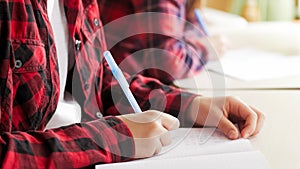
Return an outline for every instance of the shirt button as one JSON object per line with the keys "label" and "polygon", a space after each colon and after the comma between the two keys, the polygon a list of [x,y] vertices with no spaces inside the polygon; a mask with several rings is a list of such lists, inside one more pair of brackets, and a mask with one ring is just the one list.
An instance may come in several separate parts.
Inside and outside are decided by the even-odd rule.
{"label": "shirt button", "polygon": [[84,87],[85,90],[88,90],[90,86],[89,84],[85,84]]}
{"label": "shirt button", "polygon": [[97,118],[102,118],[103,116],[101,112],[97,112],[96,115]]}
{"label": "shirt button", "polygon": [[75,47],[77,51],[79,51],[81,47],[81,41],[79,40],[75,40]]}
{"label": "shirt button", "polygon": [[21,68],[22,64],[22,61],[20,60],[15,60],[15,67],[17,68]]}
{"label": "shirt button", "polygon": [[98,27],[99,25],[99,21],[96,17],[94,20],[94,25]]}

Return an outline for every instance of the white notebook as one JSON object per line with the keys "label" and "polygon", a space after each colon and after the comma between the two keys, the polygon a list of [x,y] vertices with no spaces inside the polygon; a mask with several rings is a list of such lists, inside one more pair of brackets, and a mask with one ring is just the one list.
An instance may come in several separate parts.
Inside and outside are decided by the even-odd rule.
{"label": "white notebook", "polygon": [[162,152],[154,157],[128,162],[99,165],[95,167],[98,169],[171,169],[183,169],[188,168],[197,169],[201,168],[208,169],[241,169],[239,168],[248,169],[268,169],[269,166],[263,154],[253,148],[249,140],[245,139],[231,140],[227,139],[220,131],[213,129],[204,129],[200,128],[186,129],[181,128],[171,133],[173,139],[173,143],[170,146],[163,148]]}

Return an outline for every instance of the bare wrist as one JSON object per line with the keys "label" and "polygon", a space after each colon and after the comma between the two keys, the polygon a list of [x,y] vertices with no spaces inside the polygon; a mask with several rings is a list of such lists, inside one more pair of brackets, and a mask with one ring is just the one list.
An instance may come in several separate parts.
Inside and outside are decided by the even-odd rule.
{"label": "bare wrist", "polygon": [[197,116],[198,116],[200,99],[202,98],[202,96],[198,96],[196,97],[195,97],[189,106],[186,113],[186,124],[188,124],[193,126],[196,122]]}

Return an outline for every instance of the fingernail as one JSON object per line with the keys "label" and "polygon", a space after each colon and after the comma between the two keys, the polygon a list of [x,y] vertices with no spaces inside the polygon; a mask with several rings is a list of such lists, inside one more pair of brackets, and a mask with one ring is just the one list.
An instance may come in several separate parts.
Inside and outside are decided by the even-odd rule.
{"label": "fingernail", "polygon": [[233,130],[232,130],[228,133],[228,137],[231,139],[235,139],[236,137],[236,132]]}

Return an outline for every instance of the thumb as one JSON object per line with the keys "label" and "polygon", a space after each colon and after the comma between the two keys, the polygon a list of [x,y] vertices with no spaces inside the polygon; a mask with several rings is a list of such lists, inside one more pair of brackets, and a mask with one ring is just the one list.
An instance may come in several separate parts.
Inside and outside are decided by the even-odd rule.
{"label": "thumb", "polygon": [[231,121],[224,116],[223,116],[220,121],[218,125],[218,127],[228,138],[233,139],[237,139],[239,134],[238,130]]}
{"label": "thumb", "polygon": [[180,124],[178,119],[168,114],[164,113],[163,112],[161,118],[161,122],[163,126],[163,127],[170,131],[171,130],[173,130],[178,129]]}

